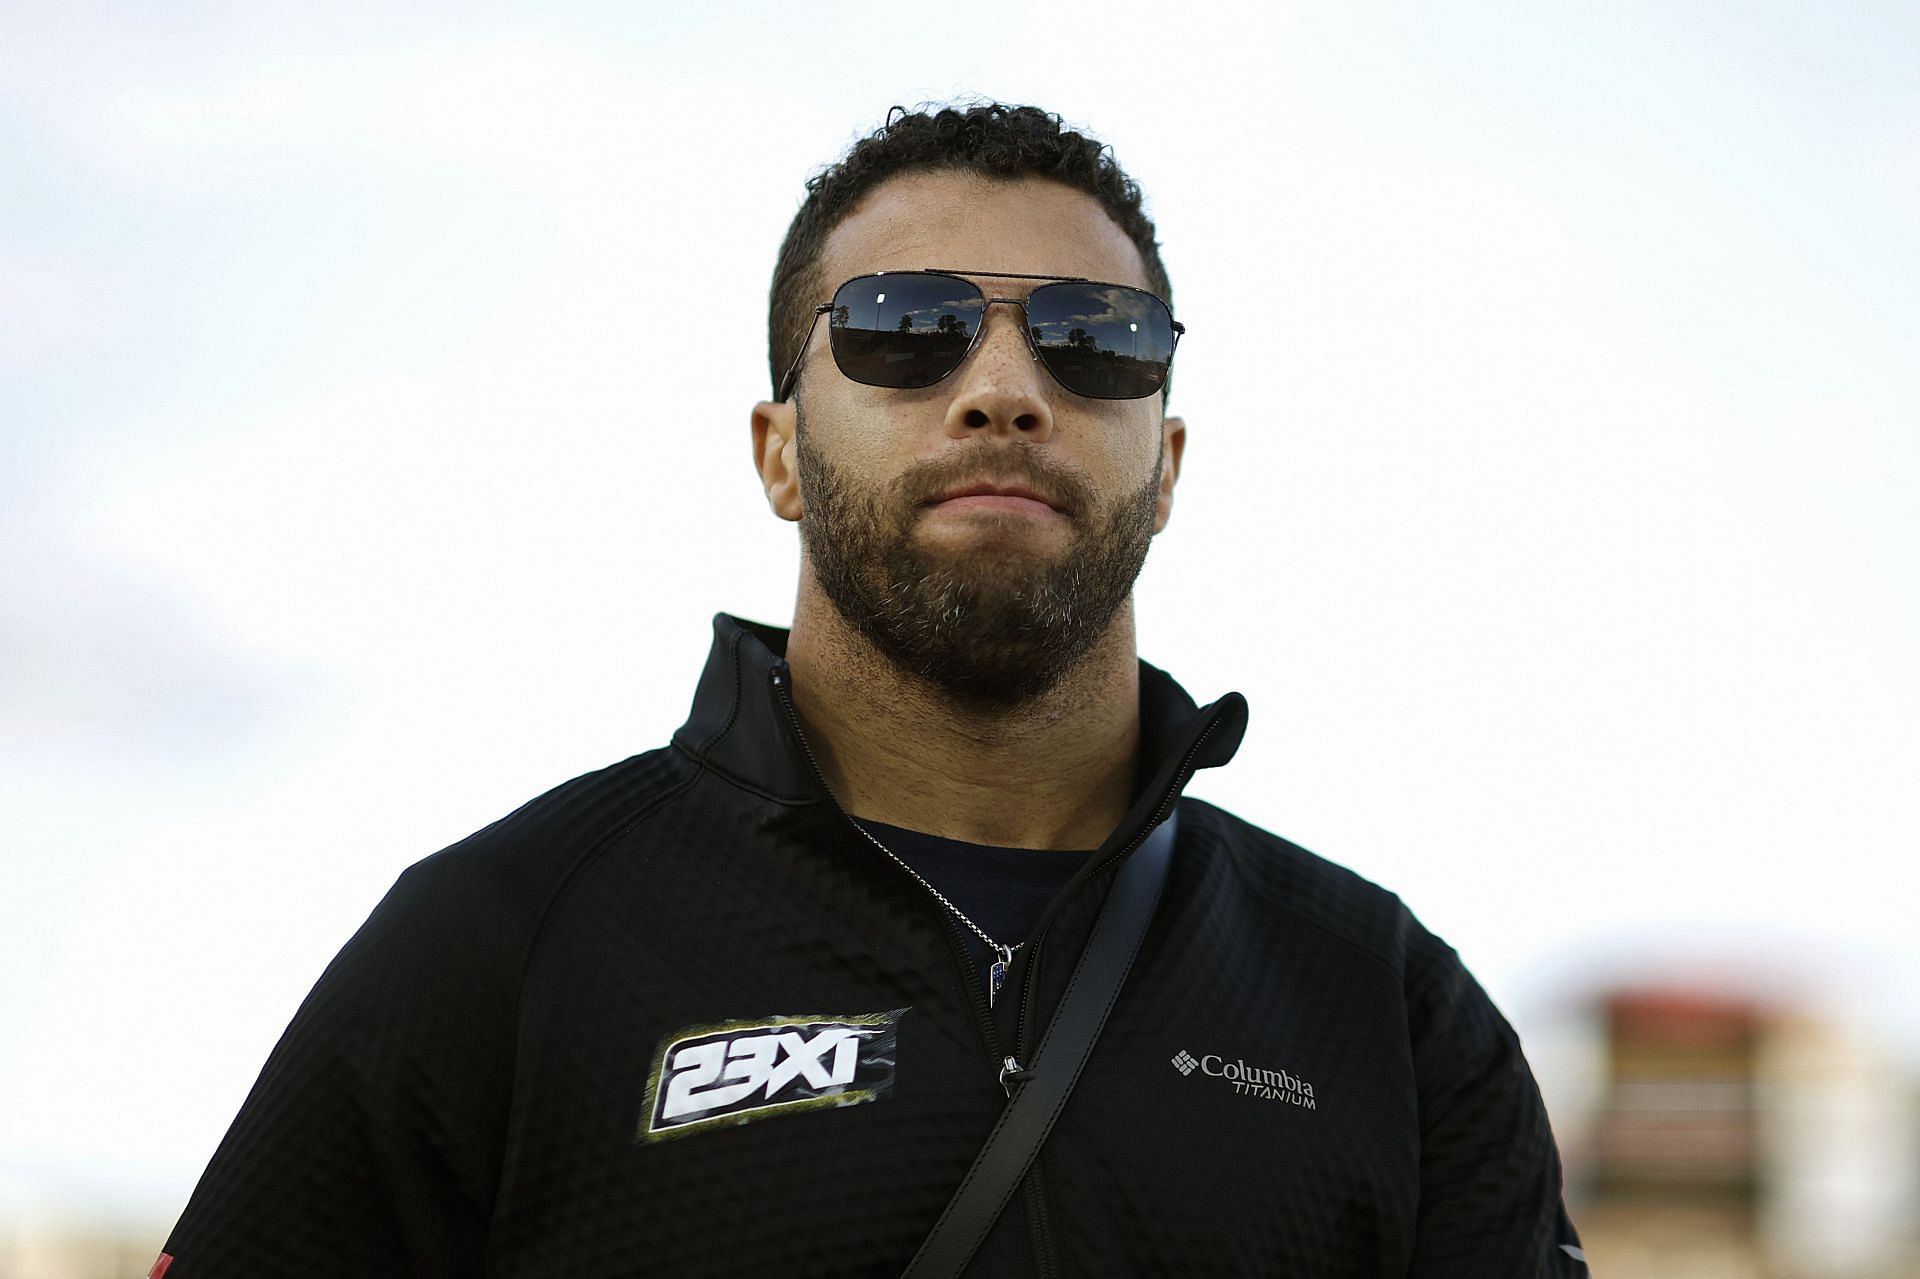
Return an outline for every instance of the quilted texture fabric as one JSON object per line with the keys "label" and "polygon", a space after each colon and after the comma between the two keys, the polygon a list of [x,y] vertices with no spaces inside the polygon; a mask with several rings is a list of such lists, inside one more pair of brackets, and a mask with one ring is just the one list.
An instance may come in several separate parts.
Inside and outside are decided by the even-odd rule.
{"label": "quilted texture fabric", "polygon": [[[322,976],[270,1059],[169,1239],[170,1279],[228,1276],[829,1276],[898,1274],[946,1203],[1002,1107],[999,1059],[1032,1049],[1097,914],[1113,866],[1197,768],[1226,762],[1245,727],[1237,694],[1200,710],[1161,672],[1141,667],[1146,762],[1135,811],[1050,905],[991,1013],[958,928],[926,890],[855,832],[810,771],[785,694],[784,633],[721,618],[692,716],[672,745],[575,780],[409,870]],[[1282,1275],[1303,1278],[1584,1276],[1560,1201],[1559,1158],[1516,1037],[1457,959],[1388,892],[1200,801],[1180,799],[1180,836],[1164,897],[1129,983],[1038,1165],[973,1268],[978,1275]]]}

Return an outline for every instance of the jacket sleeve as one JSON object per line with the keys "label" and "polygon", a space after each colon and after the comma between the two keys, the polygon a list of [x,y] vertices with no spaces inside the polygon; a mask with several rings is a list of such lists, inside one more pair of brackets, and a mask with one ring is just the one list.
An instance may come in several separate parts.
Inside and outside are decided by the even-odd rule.
{"label": "jacket sleeve", "polygon": [[496,1183],[511,1077],[513,997],[521,953],[504,896],[442,855],[410,868],[322,975],[273,1052],[168,1239],[166,1279],[291,1275],[375,1277],[477,1274]]}
{"label": "jacket sleeve", "polygon": [[1409,961],[1407,991],[1420,1117],[1421,1181],[1417,1239],[1409,1279],[1587,1279],[1581,1244],[1564,1210],[1560,1161],[1545,1109],[1516,1035],[1452,949],[1418,926]]}

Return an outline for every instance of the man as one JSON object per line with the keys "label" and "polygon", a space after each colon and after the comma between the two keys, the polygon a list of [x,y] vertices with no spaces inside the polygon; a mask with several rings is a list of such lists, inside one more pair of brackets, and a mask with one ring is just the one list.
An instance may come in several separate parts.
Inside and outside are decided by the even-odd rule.
{"label": "man", "polygon": [[775,397],[752,411],[753,455],[772,510],[801,531],[799,593],[790,633],[721,616],[690,719],[669,746],[571,782],[406,873],[301,1007],[168,1243],[169,1275],[894,1275],[913,1257],[1022,1081],[1117,880],[1172,815],[1172,858],[1131,973],[1038,1157],[972,1262],[977,1275],[1559,1276],[1583,1273],[1546,1117],[1514,1036],[1458,961],[1387,892],[1180,792],[1194,770],[1226,763],[1246,726],[1238,694],[1203,708],[1135,654],[1131,584],[1172,507],[1186,427],[1162,408],[1178,334],[1151,223],[1109,152],[1039,111],[993,105],[895,116],[812,183],[776,266],[770,323]]}

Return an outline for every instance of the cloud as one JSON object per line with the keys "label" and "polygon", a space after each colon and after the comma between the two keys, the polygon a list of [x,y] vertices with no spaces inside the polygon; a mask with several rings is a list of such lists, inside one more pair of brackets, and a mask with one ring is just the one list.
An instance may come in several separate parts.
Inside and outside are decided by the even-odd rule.
{"label": "cloud", "polygon": [[29,564],[23,556],[0,562],[0,750],[25,756],[78,748],[87,755],[165,769],[196,769],[259,745],[309,709],[301,690],[312,691],[308,678],[226,644],[184,598],[137,574],[89,559],[39,530],[11,541],[40,548]]}

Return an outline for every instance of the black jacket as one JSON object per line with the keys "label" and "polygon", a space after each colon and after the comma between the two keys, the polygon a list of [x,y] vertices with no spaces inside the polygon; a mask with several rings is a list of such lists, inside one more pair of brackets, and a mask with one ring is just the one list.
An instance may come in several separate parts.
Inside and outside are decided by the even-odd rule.
{"label": "black jacket", "polygon": [[1237,693],[1199,710],[1168,676],[1142,664],[1143,769],[1129,817],[1047,910],[992,1011],[957,926],[925,889],[854,831],[804,753],[786,684],[785,632],[721,617],[690,719],[670,745],[568,783],[408,871],[324,974],[277,1047],[170,1238],[168,1279],[233,1276],[897,1275],[929,1229],[1003,1107],[1000,1060],[1029,1053],[1091,928],[1117,860],[1167,805],[1179,803],[1179,839],[1162,901],[1125,991],[1029,1181],[975,1273],[1471,1277],[1584,1275],[1560,1201],[1559,1162],[1539,1097],[1514,1035],[1455,956],[1386,891],[1180,791],[1194,770],[1227,762],[1246,727]]}

